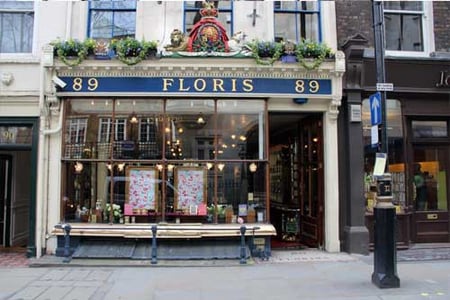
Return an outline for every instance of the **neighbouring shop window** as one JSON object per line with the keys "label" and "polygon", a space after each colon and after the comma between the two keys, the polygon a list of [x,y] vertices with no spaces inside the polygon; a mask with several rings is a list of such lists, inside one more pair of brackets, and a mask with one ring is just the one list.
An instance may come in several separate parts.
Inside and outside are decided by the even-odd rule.
{"label": "neighbouring shop window", "polygon": [[433,211],[438,210],[443,211],[447,211],[447,178],[448,162],[447,158],[448,154],[445,148],[434,147],[413,146],[413,157],[414,161],[413,166],[413,197],[414,209],[417,211]]}
{"label": "neighbouring shop window", "polygon": [[0,145],[30,145],[31,147],[32,141],[32,127],[22,126],[0,126]]}
{"label": "neighbouring shop window", "polygon": [[179,99],[157,100],[72,99],[65,102],[66,113],[65,136],[62,161],[64,173],[62,215],[64,219],[76,222],[110,222],[114,223],[167,221],[172,222],[237,222],[239,217],[248,222],[265,221],[266,186],[265,182],[266,155],[265,151],[266,105],[264,100],[229,99],[225,100],[205,99]]}
{"label": "neighbouring shop window", "polygon": [[411,120],[413,160],[412,163],[412,189],[414,209],[417,211],[448,211],[447,190],[448,174],[449,166],[448,159],[449,153],[448,124],[448,120]]}
{"label": "neighbouring shop window", "polygon": [[448,125],[447,121],[412,121],[412,129],[414,138],[444,138],[448,137]]}
{"label": "neighbouring shop window", "polygon": [[0,1],[0,26],[1,30],[0,37],[0,53],[31,53],[32,51],[34,16],[34,1]]}
{"label": "neighbouring shop window", "polygon": [[[233,1],[206,1],[213,4],[218,10],[218,14],[217,19],[224,27],[230,37],[233,33]],[[194,25],[201,19],[200,9],[202,8],[205,1],[184,1],[184,32],[189,33]]]}
{"label": "neighbouring shop window", "polygon": [[134,37],[136,28],[136,0],[129,0],[125,1],[119,0],[102,0],[98,1],[89,1],[89,34],[91,38],[108,40],[113,39],[122,39],[128,37]]}
{"label": "neighbouring shop window", "polygon": [[[401,104],[399,100],[386,100],[387,124],[388,158],[388,170],[392,176],[392,188],[393,202],[397,208],[397,212],[404,212],[407,207],[406,195],[407,185],[405,171],[406,173],[404,151],[404,135],[403,133]],[[365,197],[368,211],[372,212],[373,208],[376,204],[376,198],[375,189],[376,182],[372,176],[375,160],[376,153],[379,152],[378,146],[373,147],[371,143],[371,125],[369,99],[364,99],[362,107],[362,118],[364,145],[365,179]]]}
{"label": "neighbouring shop window", "polygon": [[292,41],[299,42],[306,38],[315,41],[320,41],[320,8],[319,10],[320,1],[298,1],[274,1],[274,16],[275,38],[278,41],[284,40],[285,41],[289,40]]}
{"label": "neighbouring shop window", "polygon": [[403,51],[410,51],[419,52],[424,51],[424,36],[427,32],[424,27],[425,23],[425,3],[422,1],[384,1],[384,13],[386,50]]}

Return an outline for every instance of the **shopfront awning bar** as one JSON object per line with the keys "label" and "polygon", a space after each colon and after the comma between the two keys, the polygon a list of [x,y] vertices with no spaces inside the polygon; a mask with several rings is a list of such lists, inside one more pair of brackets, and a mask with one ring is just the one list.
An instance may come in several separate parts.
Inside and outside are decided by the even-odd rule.
{"label": "shopfront awning bar", "polygon": [[[241,235],[240,228],[243,224],[171,224],[151,224],[147,223],[139,224],[92,224],[72,223],[71,226],[71,236],[102,236],[132,238],[152,238],[152,234],[151,229],[153,225],[156,225],[158,230],[157,235],[158,238],[198,238],[223,237],[233,237]],[[247,229],[245,236],[272,236],[276,235],[276,230],[272,224],[254,224],[245,225]],[[62,236],[64,235],[64,231],[59,224],[54,227],[52,234]]]}

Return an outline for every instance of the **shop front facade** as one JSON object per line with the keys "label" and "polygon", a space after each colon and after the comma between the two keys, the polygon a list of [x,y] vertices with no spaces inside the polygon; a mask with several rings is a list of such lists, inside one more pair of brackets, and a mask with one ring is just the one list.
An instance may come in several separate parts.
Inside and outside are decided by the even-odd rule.
{"label": "shop front facade", "polygon": [[[187,63],[180,61],[166,61],[162,59],[142,63],[131,72],[113,63],[85,62],[82,68],[69,68],[55,60],[52,73],[68,85],[59,91],[61,132],[54,136],[56,148],[52,152],[61,151],[61,202],[54,203],[55,212],[61,220],[72,224],[74,236],[77,229],[86,232],[94,224],[107,224],[91,230],[91,234],[108,236],[108,226],[123,227],[122,235],[135,224],[202,224],[206,227],[224,225],[256,224],[264,235],[280,234],[280,240],[299,241],[300,227],[305,225],[303,242],[315,247],[323,246],[330,251],[338,251],[337,231],[332,223],[336,200],[332,188],[337,169],[335,163],[337,132],[336,122],[338,103],[331,91],[338,91],[340,72],[336,70],[341,58],[323,65],[329,75],[313,75],[304,72],[296,66],[274,65],[268,70],[255,66],[253,60],[239,60],[239,66],[233,66],[233,60],[216,59],[212,64],[220,67]],[[304,190],[304,220],[299,213],[285,216],[288,209],[299,212],[298,199],[291,194],[293,188],[284,181],[290,173],[296,173],[289,180],[307,183],[309,190]],[[299,97],[308,97],[307,103],[295,103]],[[299,95],[299,86],[305,85],[309,87]],[[149,236],[149,225],[142,235]],[[301,187],[293,193],[299,197]],[[271,222],[271,218],[276,220],[276,229]]]}

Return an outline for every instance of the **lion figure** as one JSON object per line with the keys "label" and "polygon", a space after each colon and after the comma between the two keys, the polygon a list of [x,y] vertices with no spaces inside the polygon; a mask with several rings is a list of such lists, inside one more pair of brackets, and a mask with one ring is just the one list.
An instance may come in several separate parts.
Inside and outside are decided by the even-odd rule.
{"label": "lion figure", "polygon": [[182,31],[178,29],[174,29],[170,35],[170,38],[171,44],[163,47],[168,51],[184,51],[187,49],[188,43],[188,37],[186,37]]}

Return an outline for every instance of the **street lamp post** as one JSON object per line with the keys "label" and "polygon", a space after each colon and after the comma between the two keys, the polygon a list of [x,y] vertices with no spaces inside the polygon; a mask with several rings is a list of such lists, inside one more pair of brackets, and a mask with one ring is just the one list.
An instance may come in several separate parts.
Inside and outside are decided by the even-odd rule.
{"label": "street lamp post", "polygon": [[[385,173],[377,178],[377,204],[374,209],[374,271],[372,275],[372,283],[381,288],[396,288],[400,286],[400,279],[398,278],[396,264],[396,240],[395,236],[396,218],[395,208],[392,203],[392,184],[391,175],[386,172],[389,160],[386,158],[386,162]],[[375,55],[377,78],[377,83],[385,83],[384,38],[384,28],[383,1],[372,0],[373,18],[375,49]],[[380,151],[386,154],[388,158],[387,122],[386,97],[386,92],[384,89],[381,93],[381,140]]]}

